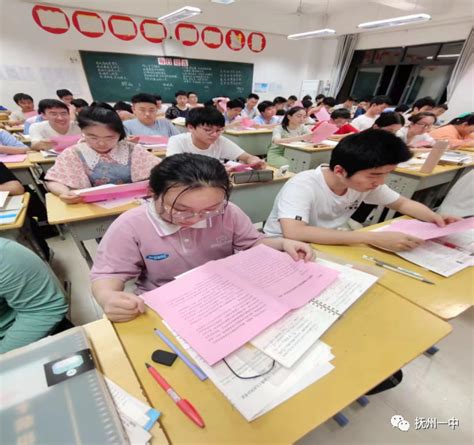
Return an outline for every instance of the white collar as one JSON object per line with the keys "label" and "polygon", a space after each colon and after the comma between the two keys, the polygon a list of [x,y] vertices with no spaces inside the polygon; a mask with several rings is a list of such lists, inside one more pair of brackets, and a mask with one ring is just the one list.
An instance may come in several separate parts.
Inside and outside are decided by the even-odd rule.
{"label": "white collar", "polygon": [[[92,149],[89,145],[84,142],[76,144],[76,149],[81,153],[89,169],[93,170],[96,166],[100,160],[102,155]],[[127,165],[129,160],[129,149],[128,142],[122,140],[118,142],[117,146],[104,155],[111,158],[118,163],[122,165]]]}

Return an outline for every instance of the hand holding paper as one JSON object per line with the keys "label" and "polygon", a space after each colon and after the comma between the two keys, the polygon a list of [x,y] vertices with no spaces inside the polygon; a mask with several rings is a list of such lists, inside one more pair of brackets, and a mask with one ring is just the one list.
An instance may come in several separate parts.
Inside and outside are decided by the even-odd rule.
{"label": "hand holding paper", "polygon": [[50,139],[54,144],[54,150],[58,153],[60,153],[70,146],[74,145],[81,139],[81,135],[61,135],[59,136],[55,136]]}
{"label": "hand holding paper", "polygon": [[311,142],[315,144],[318,144],[336,132],[338,128],[336,125],[328,123],[329,122],[324,122],[315,129],[317,130],[314,130],[312,135]]}
{"label": "hand holding paper", "polygon": [[465,231],[469,230],[474,228],[474,217],[472,217],[448,224],[444,227],[440,227],[433,223],[429,223],[416,220],[400,220],[394,222],[386,229],[392,231],[399,231],[419,238],[425,240],[427,240]]}
{"label": "hand holding paper", "polygon": [[148,179],[147,180],[134,183],[117,185],[109,184],[104,186],[81,190],[76,190],[75,193],[81,197],[83,202],[88,203],[123,198],[129,198],[133,199],[145,197],[149,195]]}

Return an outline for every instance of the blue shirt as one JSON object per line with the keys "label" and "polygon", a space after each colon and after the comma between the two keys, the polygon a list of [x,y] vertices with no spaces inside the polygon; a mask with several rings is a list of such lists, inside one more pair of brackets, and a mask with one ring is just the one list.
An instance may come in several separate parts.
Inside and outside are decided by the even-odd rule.
{"label": "blue shirt", "polygon": [[36,118],[29,120],[31,119],[27,119],[24,123],[24,127],[23,134],[28,135],[29,135],[29,129],[32,124],[44,121],[45,120],[41,114],[38,115],[34,117]]}
{"label": "blue shirt", "polygon": [[154,124],[150,126],[142,124],[138,119],[132,119],[123,122],[127,135],[159,135],[169,137],[179,134],[179,132],[172,123],[165,119],[160,119],[156,120]]}
{"label": "blue shirt", "polygon": [[255,123],[261,125],[265,125],[278,124],[280,121],[279,117],[275,116],[272,117],[270,121],[271,122],[266,122],[262,115],[259,115],[253,119]]}
{"label": "blue shirt", "polygon": [[27,148],[25,144],[24,144],[18,140],[12,135],[6,131],[4,130],[0,130],[0,145],[11,147],[26,148]]}

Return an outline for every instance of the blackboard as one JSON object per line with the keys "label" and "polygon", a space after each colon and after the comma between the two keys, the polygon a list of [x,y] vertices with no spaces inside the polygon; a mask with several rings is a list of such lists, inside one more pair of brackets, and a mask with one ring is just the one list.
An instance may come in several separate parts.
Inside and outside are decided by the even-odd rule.
{"label": "blackboard", "polygon": [[253,64],[172,57],[99,52],[80,51],[80,55],[92,96],[95,101],[115,102],[120,100],[129,101],[133,95],[141,92],[160,94],[165,102],[170,102],[174,100],[174,93],[179,90],[193,91],[198,94],[200,102],[204,102],[214,97],[225,96],[232,98],[245,97],[252,91],[253,71]]}

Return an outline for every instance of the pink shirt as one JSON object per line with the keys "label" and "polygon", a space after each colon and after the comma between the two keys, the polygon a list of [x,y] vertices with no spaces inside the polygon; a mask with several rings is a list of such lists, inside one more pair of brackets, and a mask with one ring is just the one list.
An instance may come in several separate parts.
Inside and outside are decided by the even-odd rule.
{"label": "pink shirt", "polygon": [[128,211],[114,221],[101,241],[91,273],[91,280],[114,278],[124,281],[136,278],[137,294],[152,290],[172,280],[179,275],[212,260],[221,259],[233,254],[237,250],[246,250],[265,236],[256,230],[248,216],[239,208],[230,202],[223,215],[212,218],[210,226],[203,228],[183,228],[164,222],[152,209],[154,204],[150,203]]}

